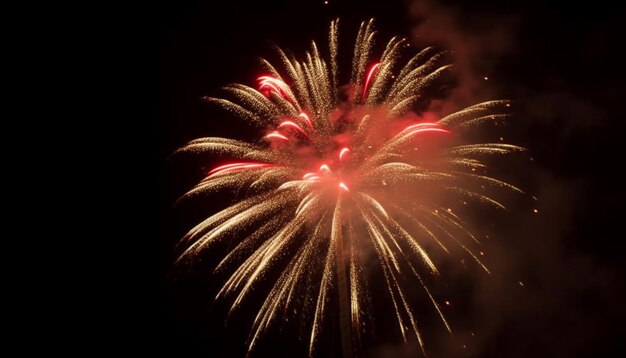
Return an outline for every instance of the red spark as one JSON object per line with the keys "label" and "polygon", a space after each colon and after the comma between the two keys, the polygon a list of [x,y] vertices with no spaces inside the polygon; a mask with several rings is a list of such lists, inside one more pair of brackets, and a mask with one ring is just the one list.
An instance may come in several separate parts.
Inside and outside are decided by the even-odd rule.
{"label": "red spark", "polygon": [[405,135],[410,135],[428,132],[434,132],[451,133],[450,131],[442,128],[436,123],[420,123],[418,124],[410,125],[399,133]]}
{"label": "red spark", "polygon": [[277,131],[274,131],[264,137],[265,138],[270,139],[274,139],[274,138],[283,140],[288,141],[289,141],[289,138],[288,138]]}
{"label": "red spark", "polygon": [[275,92],[291,102],[293,102],[291,97],[289,95],[290,90],[288,85],[283,81],[279,79],[269,76],[258,76],[259,88],[260,90],[267,89]]}
{"label": "red spark", "polygon": [[284,120],[286,121],[281,122],[278,127],[280,128],[283,127],[288,127],[293,128],[303,135],[308,138],[308,136],[306,132],[297,124],[295,122],[288,120]]}
{"label": "red spark", "polygon": [[237,170],[271,167],[273,165],[265,163],[243,162],[239,162],[237,163],[233,163],[227,164],[217,167],[213,169],[208,173],[210,177],[227,172]]}
{"label": "red spark", "polygon": [[311,128],[313,128],[313,126],[308,115],[306,113],[302,112],[298,115],[298,117],[303,119],[308,125]]}
{"label": "red spark", "polygon": [[340,161],[344,159],[343,158],[349,151],[350,153],[350,149],[346,147],[342,148],[339,154],[339,159]]}
{"label": "red spark", "polygon": [[363,101],[365,100],[365,96],[372,77],[374,73],[378,68],[380,65],[380,63],[376,63],[371,67],[367,76],[366,81],[363,87],[363,91],[361,100]]}
{"label": "red spark", "polygon": [[420,129],[412,131],[408,134],[413,134],[427,132],[437,132],[448,133],[452,133],[448,130],[447,130],[439,128],[427,128],[423,129]]}

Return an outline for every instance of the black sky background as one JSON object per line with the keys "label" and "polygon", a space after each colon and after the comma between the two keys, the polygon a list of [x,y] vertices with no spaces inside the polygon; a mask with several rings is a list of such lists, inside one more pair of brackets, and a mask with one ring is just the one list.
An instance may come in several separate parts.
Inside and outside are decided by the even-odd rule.
{"label": "black sky background", "polygon": [[[175,199],[199,179],[212,162],[206,158],[170,157],[171,153],[191,139],[204,136],[220,136],[253,139],[258,131],[202,102],[201,96],[217,94],[220,86],[231,82],[252,83],[259,72],[258,56],[272,57],[272,41],[301,55],[312,39],[325,46],[329,20],[341,17],[342,44],[352,39],[359,22],[375,16],[381,39],[394,35],[418,35],[415,45],[436,44],[454,48],[461,63],[458,104],[495,97],[516,100],[516,118],[503,129],[508,141],[528,147],[532,160],[516,172],[505,173],[540,199],[533,207],[524,203],[496,229],[498,240],[488,246],[495,258],[492,262],[495,274],[472,282],[471,288],[454,288],[454,302],[467,301],[466,306],[452,307],[449,313],[459,329],[454,340],[434,335],[430,357],[573,357],[606,356],[613,350],[623,353],[625,311],[623,203],[626,197],[619,169],[623,164],[625,124],[622,55],[624,13],[600,2],[566,6],[539,1],[425,1],[417,12],[408,1],[383,1],[376,3],[330,0],[328,6],[321,1],[263,1],[250,4],[224,1],[218,10],[210,1],[161,1],[160,36],[160,213],[159,264],[157,273],[159,337],[154,342],[162,350],[175,351],[177,356],[239,357],[245,352],[243,342],[247,329],[244,312],[225,328],[222,307],[210,303],[218,283],[211,279],[208,269],[175,274],[175,280],[165,280],[175,255],[174,244],[198,219],[215,209],[220,196],[206,204],[174,206]],[[305,353],[306,343],[298,342],[296,332],[271,330],[256,356],[298,356]],[[413,357],[416,351],[379,331],[381,339],[367,343],[366,357]],[[326,340],[326,354],[339,354],[336,338]],[[475,78],[489,77],[484,85],[476,85]],[[532,207],[539,208],[539,215],[529,214]]]}

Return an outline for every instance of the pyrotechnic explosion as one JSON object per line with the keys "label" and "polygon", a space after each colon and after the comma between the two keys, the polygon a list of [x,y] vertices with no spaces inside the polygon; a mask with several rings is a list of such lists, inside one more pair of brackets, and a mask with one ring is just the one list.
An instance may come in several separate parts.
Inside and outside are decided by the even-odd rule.
{"label": "pyrotechnic explosion", "polygon": [[[232,240],[231,249],[214,270],[230,274],[216,297],[232,300],[231,311],[244,304],[253,288],[268,287],[267,296],[254,320],[249,340],[249,351],[273,321],[295,312],[301,317],[310,317],[309,351],[312,355],[330,305],[339,303],[343,353],[348,356],[363,327],[363,303],[367,296],[363,267],[369,261],[378,262],[402,336],[415,335],[423,353],[424,344],[413,310],[402,286],[408,283],[420,285],[446,328],[451,330],[439,304],[430,292],[423,275],[439,275],[432,253],[467,255],[488,273],[477,252],[479,235],[473,233],[455,208],[473,203],[506,209],[492,194],[500,189],[522,192],[518,188],[486,174],[488,159],[524,149],[507,143],[468,143],[464,135],[489,122],[503,122],[510,103],[503,100],[484,102],[438,118],[413,112],[417,105],[429,102],[429,95],[451,69],[442,53],[429,47],[416,54],[402,67],[402,54],[408,46],[405,39],[392,38],[377,61],[372,55],[375,33],[372,20],[362,23],[355,44],[349,84],[340,87],[338,63],[338,24],[338,20],[330,22],[329,57],[322,56],[315,43],[302,61],[280,49],[276,49],[282,63],[280,71],[266,60],[261,60],[268,74],[259,77],[257,89],[238,83],[224,87],[228,98],[206,98],[267,131],[258,143],[211,137],[193,140],[179,151],[216,153],[236,160],[218,165],[184,197],[216,191],[236,192],[236,202],[198,224],[181,241],[183,251],[177,262],[190,260],[219,241]],[[268,276],[278,278],[270,283],[259,284]]]}

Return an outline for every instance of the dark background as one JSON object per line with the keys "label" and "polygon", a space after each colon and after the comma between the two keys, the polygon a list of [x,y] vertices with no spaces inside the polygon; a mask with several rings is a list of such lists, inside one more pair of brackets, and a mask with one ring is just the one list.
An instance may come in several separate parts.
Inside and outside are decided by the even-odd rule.
{"label": "dark background", "polygon": [[[623,141],[625,130],[623,76],[623,12],[599,2],[563,6],[542,1],[471,1],[417,2],[383,1],[376,3],[330,0],[328,6],[321,1],[261,1],[250,4],[222,1],[217,9],[210,1],[164,1],[160,3],[160,141],[159,156],[161,183],[159,261],[157,270],[159,335],[154,344],[179,356],[244,356],[245,313],[225,327],[222,307],[211,303],[217,284],[202,267],[165,279],[175,256],[174,244],[197,221],[216,207],[220,195],[207,203],[174,206],[175,199],[201,178],[204,170],[212,165],[211,158],[170,157],[171,153],[191,139],[204,136],[254,138],[258,131],[200,101],[203,95],[216,95],[219,87],[230,82],[253,83],[259,72],[258,56],[272,59],[271,41],[302,55],[312,38],[324,48],[329,21],[340,16],[341,48],[354,38],[359,21],[376,17],[380,42],[392,35],[418,35],[415,45],[436,44],[455,50],[460,70],[459,91],[452,97],[459,106],[491,97],[516,99],[517,117],[504,130],[508,141],[528,147],[533,161],[518,173],[509,173],[512,181],[521,180],[538,199],[539,215],[514,214],[497,229],[498,242],[488,245],[496,258],[490,263],[498,272],[491,277],[477,280],[466,293],[468,306],[447,312],[460,328],[454,339],[433,338],[431,356],[514,357],[542,356],[606,356],[612,349],[623,353],[624,288],[623,231]],[[296,356],[305,352],[306,342],[299,342],[296,334],[273,329],[260,347],[257,356]],[[390,338],[366,343],[366,356],[413,356],[415,351]],[[338,355],[337,341],[330,338],[328,352]],[[476,84],[484,76],[489,76],[488,84]],[[523,289],[516,284],[519,279],[525,282]]]}

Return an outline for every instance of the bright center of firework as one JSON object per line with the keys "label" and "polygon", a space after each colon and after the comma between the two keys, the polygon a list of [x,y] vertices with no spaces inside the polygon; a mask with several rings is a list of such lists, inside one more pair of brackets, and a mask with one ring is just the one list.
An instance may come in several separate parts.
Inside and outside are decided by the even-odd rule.
{"label": "bright center of firework", "polygon": [[[368,113],[368,107],[364,104],[368,96],[371,84],[375,82],[380,63],[375,63],[370,66],[362,85],[360,103],[356,106],[343,106],[349,109],[334,108],[329,111],[328,118],[318,119],[315,124],[311,120],[311,116],[304,111],[282,119],[277,126],[271,128],[264,137],[275,150],[290,153],[303,167],[308,167],[308,171],[303,174],[302,179],[308,183],[329,184],[338,188],[342,191],[349,191],[350,176],[352,171],[360,167],[359,158],[352,158],[351,154],[353,142],[363,136],[363,129],[368,123],[369,115],[365,114],[359,119],[356,113]],[[292,88],[280,78],[269,75],[263,75],[258,78],[258,89],[269,100],[276,100],[294,107],[294,97]],[[451,133],[435,123],[421,121],[421,123],[411,123],[395,134],[398,140],[403,140],[418,134],[432,132]],[[331,127],[320,125],[320,123],[330,123]],[[367,148],[372,149],[371,145]]]}

